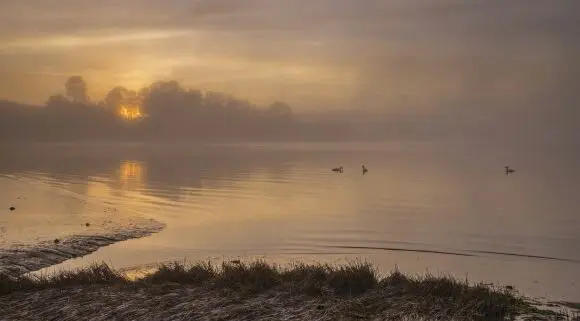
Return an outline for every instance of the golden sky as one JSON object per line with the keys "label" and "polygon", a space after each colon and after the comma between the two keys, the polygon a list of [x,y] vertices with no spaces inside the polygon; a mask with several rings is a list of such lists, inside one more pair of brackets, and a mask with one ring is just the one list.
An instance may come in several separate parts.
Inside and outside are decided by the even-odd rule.
{"label": "golden sky", "polygon": [[33,103],[43,103],[49,95],[63,91],[63,84],[69,75],[82,75],[88,83],[92,100],[100,100],[111,87],[121,85],[135,90],[158,80],[176,80],[188,87],[223,91],[260,103],[282,100],[289,102],[295,109],[364,108],[379,110],[398,108],[427,108],[484,99],[491,102],[523,102],[540,93],[574,96],[576,91],[569,83],[579,79],[580,33],[580,0],[545,1],[541,0],[488,1],[430,0],[152,0],[2,0],[0,17],[0,98]]}

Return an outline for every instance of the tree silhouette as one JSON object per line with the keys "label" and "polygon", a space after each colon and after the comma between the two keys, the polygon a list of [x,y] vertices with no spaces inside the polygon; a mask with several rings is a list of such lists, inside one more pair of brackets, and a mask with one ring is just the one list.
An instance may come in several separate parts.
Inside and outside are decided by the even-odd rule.
{"label": "tree silhouette", "polygon": [[283,118],[287,118],[291,116],[292,115],[292,111],[291,107],[287,104],[283,102],[275,102],[269,106],[268,111],[270,115],[277,117]]}
{"label": "tree silhouette", "polygon": [[210,91],[203,93],[199,90],[183,88],[177,81],[159,81],[137,91],[118,86],[111,89],[100,102],[90,101],[87,92],[87,85],[81,76],[72,76],[65,82],[65,94],[57,94],[49,97],[45,104],[45,108],[35,107],[24,108],[17,104],[13,106],[7,103],[0,104],[0,116],[1,120],[0,139],[53,140],[63,141],[70,140],[192,140],[201,141],[224,140],[273,140],[340,137],[348,134],[344,127],[328,121],[305,121],[293,115],[292,109],[288,104],[278,101],[264,108],[222,92]]}
{"label": "tree silhouette", "polygon": [[117,86],[109,91],[105,97],[103,103],[105,107],[112,109],[116,109],[120,104],[129,100],[134,100],[137,96],[137,92],[133,91],[121,86]]}
{"label": "tree silhouette", "polygon": [[68,79],[65,85],[66,92],[66,96],[70,98],[73,102],[84,103],[88,103],[89,99],[87,93],[87,84],[81,76],[72,76],[68,78]]}

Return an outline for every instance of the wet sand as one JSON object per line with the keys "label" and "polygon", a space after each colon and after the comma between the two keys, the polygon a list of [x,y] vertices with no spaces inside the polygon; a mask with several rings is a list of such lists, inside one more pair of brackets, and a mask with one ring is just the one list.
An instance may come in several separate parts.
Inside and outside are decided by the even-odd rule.
{"label": "wet sand", "polygon": [[5,249],[0,249],[0,275],[6,275],[15,277],[63,262],[69,259],[83,256],[93,252],[100,248],[120,241],[147,236],[159,231],[163,229],[164,225],[155,221],[147,220],[140,225],[127,227],[123,229],[114,230],[109,233],[98,235],[75,235],[62,239],[56,239],[53,241],[45,241],[35,245],[25,246],[15,246]]}
{"label": "wet sand", "polygon": [[72,258],[82,257],[104,247],[120,241],[148,236],[163,229],[165,224],[126,209],[120,210],[113,204],[94,197],[87,197],[75,192],[79,187],[76,183],[63,184],[32,179],[25,175],[20,176],[0,175],[0,186],[4,192],[0,197],[0,203],[6,204],[6,208],[0,211],[0,275],[18,276],[60,263]]}

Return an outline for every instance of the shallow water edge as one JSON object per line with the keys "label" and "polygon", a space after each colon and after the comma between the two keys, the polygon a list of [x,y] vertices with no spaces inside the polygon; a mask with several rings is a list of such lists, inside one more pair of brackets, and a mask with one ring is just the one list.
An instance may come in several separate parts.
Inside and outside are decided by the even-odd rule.
{"label": "shallow water edge", "polygon": [[75,235],[62,239],[51,241],[46,241],[33,245],[13,246],[6,249],[0,249],[0,275],[6,275],[10,277],[15,277],[63,262],[69,259],[80,257],[96,251],[100,248],[118,242],[130,239],[145,237],[161,231],[166,225],[155,220],[150,220],[145,223],[138,226],[134,226],[126,227],[101,234],[93,235]]}

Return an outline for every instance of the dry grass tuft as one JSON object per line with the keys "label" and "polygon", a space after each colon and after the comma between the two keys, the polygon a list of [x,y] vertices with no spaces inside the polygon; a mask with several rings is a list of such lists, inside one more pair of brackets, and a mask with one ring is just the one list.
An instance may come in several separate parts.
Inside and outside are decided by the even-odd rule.
{"label": "dry grass tuft", "polygon": [[[65,272],[50,276],[34,277],[30,276],[14,278],[0,275],[0,296],[18,292],[63,288],[75,289],[89,285],[119,286],[129,289],[164,289],[160,294],[192,287],[205,291],[219,293],[224,290],[246,300],[252,300],[263,295],[283,295],[292,298],[306,297],[311,301],[325,301],[337,308],[336,313],[352,318],[381,319],[400,319],[409,316],[420,318],[458,320],[501,320],[528,312],[541,313],[513,290],[495,288],[481,284],[474,285],[448,277],[437,277],[430,275],[419,277],[410,277],[396,271],[381,279],[374,267],[366,262],[358,261],[339,266],[300,263],[284,268],[261,261],[248,262],[225,262],[217,266],[209,262],[201,262],[189,265],[178,263],[161,265],[157,271],[141,279],[130,280],[105,264],[95,265],[80,270]],[[323,306],[324,312],[328,314],[327,308]]]}
{"label": "dry grass tuft", "polygon": [[64,271],[51,276],[27,276],[13,277],[5,275],[0,275],[0,295],[6,294],[18,291],[38,290],[52,288],[87,285],[104,284],[112,285],[115,284],[128,284],[129,280],[121,273],[111,268],[106,264],[95,264],[86,268],[69,271]]}

